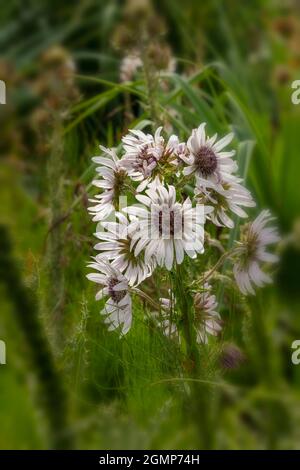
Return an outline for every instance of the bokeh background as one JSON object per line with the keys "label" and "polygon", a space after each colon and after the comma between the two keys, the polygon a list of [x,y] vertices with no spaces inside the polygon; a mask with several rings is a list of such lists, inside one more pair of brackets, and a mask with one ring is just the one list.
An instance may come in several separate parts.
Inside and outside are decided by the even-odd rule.
{"label": "bokeh background", "polygon": [[[299,215],[300,135],[300,107],[291,103],[291,83],[300,77],[300,3],[296,0],[211,1],[141,0],[27,1],[0,2],[0,79],[7,83],[7,104],[0,105],[1,153],[0,188],[0,339],[6,342],[7,365],[0,365],[0,449],[38,449],[57,448],[106,449],[220,448],[225,449],[295,449],[300,447],[300,367],[291,363],[291,343],[300,337],[300,219]],[[203,393],[210,397],[211,421],[203,423],[201,412],[189,400],[189,367],[172,344],[166,341],[150,322],[144,322],[145,306],[137,302],[134,309],[135,323],[129,334],[121,340],[103,326],[94,297],[94,286],[86,280],[86,265],[92,253],[94,226],[87,213],[94,167],[89,159],[98,153],[98,144],[115,145],[130,127],[148,128],[151,120],[162,123],[168,132],[174,131],[183,137],[204,120],[211,130],[221,132],[229,126],[235,130],[240,169],[256,199],[259,209],[268,207],[276,217],[283,238],[279,247],[281,259],[274,273],[274,284],[261,292],[244,307],[234,295],[226,294],[220,281],[219,302],[227,324],[222,341],[224,367],[212,367],[209,355],[204,363]],[[130,67],[138,54],[145,64],[133,75]],[[233,348],[238,348],[245,359],[234,368]],[[157,81],[149,81],[149,68],[157,71]],[[156,286],[148,285],[149,294]]]}

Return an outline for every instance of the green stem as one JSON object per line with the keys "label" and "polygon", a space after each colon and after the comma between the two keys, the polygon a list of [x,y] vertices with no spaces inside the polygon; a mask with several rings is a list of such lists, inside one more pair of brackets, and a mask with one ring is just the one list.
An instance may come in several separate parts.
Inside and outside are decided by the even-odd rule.
{"label": "green stem", "polygon": [[12,248],[8,232],[5,226],[0,225],[0,242],[1,246],[0,255],[0,281],[6,286],[7,294],[11,301],[14,307],[16,319],[25,339],[28,350],[30,364],[37,378],[38,385],[40,389],[38,395],[40,403],[43,408],[48,424],[51,443],[51,448],[58,449],[72,448],[72,444],[70,438],[66,432],[67,424],[67,396],[60,376],[56,368],[53,355],[42,325],[39,319],[39,314],[37,300],[32,292],[24,286],[22,279],[15,260],[12,253]]}
{"label": "green stem", "polygon": [[149,107],[150,115],[153,124],[153,132],[160,121],[158,114],[156,102],[157,78],[151,66],[148,56],[147,49],[147,44],[143,48],[143,66],[145,81],[147,92],[147,99]]}
{"label": "green stem", "polygon": [[204,371],[205,345],[202,349],[202,356],[200,353],[200,348],[197,342],[197,338],[194,323],[193,298],[188,287],[188,277],[184,264],[177,265],[176,272],[174,276],[174,287],[177,301],[177,305],[180,311],[183,324],[183,336],[185,341],[186,353],[189,360],[192,366],[192,378],[196,380],[191,383],[191,408],[192,416],[198,429],[200,441],[199,446],[203,449],[209,449],[213,448],[214,435],[213,432],[211,408],[211,387],[206,380],[205,369]]}
{"label": "green stem", "polygon": [[62,126],[58,118],[55,124],[56,126],[53,131],[52,144],[52,149],[49,158],[47,168],[49,198],[50,216],[48,237],[47,244],[47,265],[49,280],[47,300],[47,306],[50,313],[50,320],[51,324],[55,329],[55,338],[58,347],[61,347],[64,335],[64,314],[63,310],[64,302],[64,283],[63,260],[64,245],[63,242],[63,223],[66,217],[63,205],[63,177],[64,169],[63,164],[64,146],[62,138]]}
{"label": "green stem", "polygon": [[202,283],[205,283],[211,276],[225,261],[227,259],[233,254],[234,250],[229,250],[231,251],[226,252],[221,256],[217,262],[213,267],[201,280]]}
{"label": "green stem", "polygon": [[196,338],[196,332],[194,326],[194,317],[192,309],[192,304],[193,300],[189,291],[186,287],[184,281],[186,275],[184,265],[177,265],[176,272],[174,280],[174,285],[176,293],[176,298],[178,306],[180,310],[183,324],[183,333],[185,341],[187,355],[194,365],[194,368],[198,368],[199,364],[199,355]]}
{"label": "green stem", "polygon": [[132,288],[131,290],[145,300],[151,305],[158,311],[161,309],[160,305],[153,300],[149,295],[137,288]]}

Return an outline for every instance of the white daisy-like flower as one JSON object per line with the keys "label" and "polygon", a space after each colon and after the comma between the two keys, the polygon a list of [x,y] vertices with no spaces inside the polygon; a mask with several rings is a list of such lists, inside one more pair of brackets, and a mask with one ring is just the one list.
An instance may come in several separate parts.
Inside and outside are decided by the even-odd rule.
{"label": "white daisy-like flower", "polygon": [[215,184],[219,184],[222,182],[232,180],[232,173],[237,170],[237,164],[230,158],[235,155],[235,150],[227,151],[222,150],[232,141],[234,134],[230,133],[218,141],[217,140],[217,134],[210,138],[206,134],[205,127],[207,123],[202,123],[198,128],[193,130],[191,135],[188,140],[187,145],[189,152],[187,156],[182,155],[181,157],[187,166],[185,167],[183,171],[185,175],[189,175],[193,173],[197,176],[201,184],[205,185],[209,181]]}
{"label": "white daisy-like flower", "polygon": [[233,272],[239,288],[243,294],[254,294],[254,286],[262,287],[264,284],[271,283],[271,279],[260,267],[260,263],[273,263],[278,261],[278,257],[266,251],[267,246],[271,244],[277,243],[280,239],[276,228],[266,226],[270,221],[274,220],[268,210],[263,210],[254,221],[241,228],[241,240],[235,250],[236,257],[234,263]]}
{"label": "white daisy-like flower", "polygon": [[145,263],[149,262],[154,255],[159,266],[164,266],[170,271],[175,262],[181,264],[184,258],[185,252],[190,258],[195,258],[198,253],[203,253],[204,230],[205,214],[206,208],[199,205],[192,207],[191,199],[187,198],[183,203],[176,202],[176,192],[174,186],[165,187],[157,177],[145,191],[146,195],[137,194],[136,199],[145,206],[143,207],[133,205],[124,209],[130,216],[136,217],[139,223],[139,227],[132,236],[133,240],[138,240],[134,250],[136,257],[141,250],[145,250]]}
{"label": "white daisy-like flower", "polygon": [[119,191],[124,179],[126,173],[120,165],[120,161],[118,158],[114,149],[108,149],[100,145],[100,149],[108,156],[98,156],[91,158],[94,162],[101,165],[95,169],[101,178],[93,180],[93,185],[103,190],[102,193],[89,200],[97,204],[88,208],[89,212],[93,215],[93,221],[100,221],[108,217],[115,209],[115,202],[119,195]]}
{"label": "white daisy-like flower", "polygon": [[237,179],[215,185],[214,183],[207,182],[205,186],[197,181],[195,189],[195,195],[200,203],[207,205],[213,208],[212,212],[206,217],[210,220],[217,226],[225,226],[229,228],[234,228],[234,223],[228,214],[231,212],[242,218],[248,217],[248,215],[242,207],[253,207],[256,205],[249,190],[248,190],[239,183],[243,180]]}
{"label": "white daisy-like flower", "polygon": [[121,82],[123,82],[132,81],[137,73],[139,69],[141,69],[143,65],[142,61],[138,53],[133,52],[124,57],[121,62],[120,69],[120,78]]}
{"label": "white daisy-like flower", "polygon": [[122,272],[131,286],[140,284],[143,280],[151,275],[155,266],[154,258],[147,263],[145,263],[143,250],[136,256],[134,253],[134,247],[137,242],[132,240],[131,232],[134,231],[134,222],[129,223],[128,219],[122,213],[116,212],[116,216],[119,222],[103,222],[101,224],[106,231],[96,232],[95,236],[102,241],[95,245],[95,249],[102,252],[96,256],[96,260],[99,261],[106,259],[112,260],[111,261],[112,266]]}
{"label": "white daisy-like flower", "polygon": [[194,296],[195,318],[195,326],[197,334],[197,343],[207,343],[208,339],[208,335],[218,336],[221,331],[223,323],[219,314],[216,310],[218,306],[215,295],[210,293],[211,287],[209,284],[205,283],[204,288],[204,292],[198,293]]}
{"label": "white daisy-like flower", "polygon": [[86,278],[102,286],[96,295],[96,300],[100,300],[104,297],[109,297],[103,309],[100,313],[105,316],[104,322],[108,325],[108,330],[111,331],[120,328],[121,330],[121,334],[124,335],[129,331],[132,321],[132,304],[127,280],[122,273],[107,262],[100,262],[96,261],[89,264],[88,267],[96,270],[98,272],[88,274]]}
{"label": "white daisy-like flower", "polygon": [[143,181],[142,185],[137,191],[142,191],[145,187],[149,178],[155,168],[162,159],[167,159],[172,161],[171,157],[174,153],[174,161],[176,156],[175,153],[179,143],[178,137],[172,134],[166,143],[165,139],[161,135],[162,127],[158,127],[153,137],[151,134],[146,134],[140,130],[130,130],[130,133],[123,137],[122,140],[125,152],[124,156],[120,161],[121,166],[125,169],[131,178],[136,181]]}

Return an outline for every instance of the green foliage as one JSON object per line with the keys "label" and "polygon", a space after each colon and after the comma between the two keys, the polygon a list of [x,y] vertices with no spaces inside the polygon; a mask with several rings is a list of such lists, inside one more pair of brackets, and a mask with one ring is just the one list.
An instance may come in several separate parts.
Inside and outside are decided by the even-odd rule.
{"label": "green foliage", "polygon": [[[274,45],[272,31],[266,19],[281,16],[280,8],[271,0],[250,2],[155,1],[168,29],[166,37],[177,59],[177,72],[160,72],[157,88],[152,96],[143,72],[131,82],[119,83],[120,52],[113,47],[112,36],[122,17],[121,2],[113,1],[49,2],[32,1],[23,15],[21,1],[8,2],[0,8],[0,45],[6,59],[19,75],[19,82],[12,84],[12,107],[1,111],[0,120],[4,122],[3,165],[0,176],[1,225],[12,234],[14,256],[6,251],[13,274],[1,270],[1,295],[5,284],[9,287],[1,306],[0,337],[7,342],[8,365],[0,367],[0,448],[40,448],[71,446],[90,449],[97,448],[185,449],[203,447],[231,449],[269,448],[282,449],[299,447],[299,369],[290,362],[290,344],[300,334],[300,322],[296,313],[299,305],[299,255],[295,247],[284,247],[276,283],[263,291],[255,301],[247,302],[239,296],[226,274],[227,263],[214,285],[225,322],[223,335],[201,348],[197,357],[186,353],[194,344],[186,344],[184,352],[162,334],[153,320],[150,305],[134,297],[133,328],[121,340],[116,332],[108,332],[100,316],[101,302],[94,301],[95,287],[85,279],[86,266],[93,251],[95,226],[87,215],[88,198],[95,192],[90,185],[95,171],[89,157],[98,154],[98,144],[113,146],[129,127],[148,130],[159,122],[185,139],[201,121],[207,122],[208,132],[222,135],[233,128],[239,169],[261,208],[269,207],[276,216],[284,237],[299,215],[299,187],[300,161],[298,157],[299,112],[272,82],[272,74],[283,56]],[[79,92],[79,99],[72,101],[64,114],[55,115],[43,128],[42,141],[48,149],[43,155],[39,153],[35,144],[40,132],[30,126],[30,116],[36,105],[36,98],[29,84],[40,74],[39,55],[58,43],[63,45],[76,62],[75,84]],[[185,268],[191,285],[189,293],[180,292],[181,312],[188,311],[195,273],[210,269],[217,260],[217,247],[209,246],[204,256]],[[223,370],[219,361],[222,349],[229,341],[238,345],[246,356],[245,362],[236,370]],[[146,283],[145,290],[151,297],[165,294],[171,281],[158,274],[152,283]],[[276,51],[267,58],[253,63],[249,58],[260,47]],[[4,148],[13,128],[24,140],[22,147],[14,140]],[[237,220],[236,227],[224,244],[231,248],[240,226]],[[33,292],[37,302],[26,301],[29,290]],[[16,269],[14,255],[21,269]],[[198,364],[194,369],[191,358]]]}

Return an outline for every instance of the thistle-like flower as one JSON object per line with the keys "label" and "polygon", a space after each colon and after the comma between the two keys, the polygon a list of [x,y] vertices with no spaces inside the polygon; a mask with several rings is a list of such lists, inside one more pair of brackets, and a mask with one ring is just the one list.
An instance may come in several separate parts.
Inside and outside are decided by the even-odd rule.
{"label": "thistle-like flower", "polygon": [[111,331],[120,328],[121,330],[121,334],[124,335],[129,331],[132,321],[132,304],[127,280],[122,273],[107,262],[100,262],[96,261],[89,264],[88,267],[96,270],[98,272],[88,274],[86,278],[102,286],[96,295],[96,300],[100,300],[104,297],[109,297],[103,309],[100,313],[105,316],[104,322],[109,325],[107,330]]}
{"label": "thistle-like flower", "polygon": [[207,334],[211,335],[216,336],[221,332],[223,323],[219,314],[216,310],[218,306],[215,295],[210,293],[211,287],[207,282],[204,286],[204,291],[196,294],[194,298],[195,316],[195,325],[197,333],[197,342],[202,343],[208,343]]}
{"label": "thistle-like flower", "polygon": [[199,203],[208,205],[213,209],[207,218],[213,222],[217,226],[225,226],[229,228],[233,228],[234,224],[233,220],[229,217],[228,212],[231,212],[245,219],[248,215],[241,207],[254,207],[255,203],[250,192],[240,184],[241,180],[239,179],[234,180],[215,185],[209,182],[208,181],[204,187],[200,182],[196,185],[195,194]]}
{"label": "thistle-like flower", "polygon": [[185,253],[192,258],[196,257],[198,253],[203,253],[204,229],[204,215],[205,211],[204,207],[199,205],[193,209],[190,199],[188,198],[182,203],[176,202],[176,192],[174,186],[165,187],[157,177],[148,187],[145,195],[138,194],[135,198],[146,207],[131,206],[124,209],[130,216],[134,216],[138,220],[139,225],[136,231],[132,236],[133,241],[137,240],[134,251],[137,257],[141,250],[145,249],[145,263],[149,262],[154,256],[159,266],[164,266],[170,271],[174,262],[181,264],[184,258]]}
{"label": "thistle-like flower", "polygon": [[154,258],[147,263],[145,263],[143,250],[136,256],[134,253],[134,246],[136,242],[133,242],[131,233],[134,232],[135,226],[133,220],[130,225],[128,219],[122,213],[116,212],[115,214],[119,222],[103,222],[101,224],[106,231],[96,232],[95,236],[102,241],[95,245],[95,249],[102,252],[96,256],[96,261],[101,261],[104,259],[110,259],[112,266],[122,272],[131,286],[140,284],[143,280],[151,275],[155,265]]}
{"label": "thistle-like flower", "polygon": [[102,179],[96,179],[93,181],[93,185],[103,190],[101,194],[94,196],[94,198],[89,201],[97,204],[88,208],[89,212],[93,215],[93,221],[100,221],[106,218],[115,210],[119,195],[121,186],[122,186],[126,173],[120,166],[120,161],[118,158],[114,149],[108,149],[100,145],[100,149],[108,156],[97,156],[92,158],[93,162],[102,165],[96,168],[96,171]]}
{"label": "thistle-like flower", "polygon": [[148,181],[147,180],[152,174],[153,171],[161,160],[169,160],[170,164],[172,161],[172,156],[174,161],[176,160],[176,150],[179,144],[178,137],[172,134],[166,143],[165,140],[161,135],[162,127],[158,127],[153,137],[151,134],[146,134],[139,130],[130,130],[130,133],[123,137],[122,140],[124,147],[125,153],[123,157],[120,161],[121,166],[125,169],[131,178],[136,181],[143,181],[142,185],[139,189],[139,191],[143,190]]}
{"label": "thistle-like flower", "polygon": [[191,135],[188,140],[187,145],[189,151],[189,155],[181,157],[187,165],[183,171],[185,175],[189,175],[193,173],[197,176],[201,184],[205,186],[208,181],[218,184],[232,180],[232,173],[237,170],[237,164],[230,158],[235,155],[235,150],[229,151],[222,150],[232,141],[234,134],[230,133],[217,142],[217,134],[210,138],[206,134],[205,127],[206,123],[202,123],[198,128],[193,130]]}
{"label": "thistle-like flower", "polygon": [[243,294],[254,294],[254,286],[262,287],[264,285],[271,282],[271,278],[260,268],[260,263],[273,263],[279,260],[277,256],[266,251],[266,247],[271,244],[277,243],[280,239],[276,228],[266,226],[270,221],[274,220],[268,210],[263,210],[254,221],[241,228],[241,238],[235,250],[236,257],[234,263],[233,272],[239,288]]}

